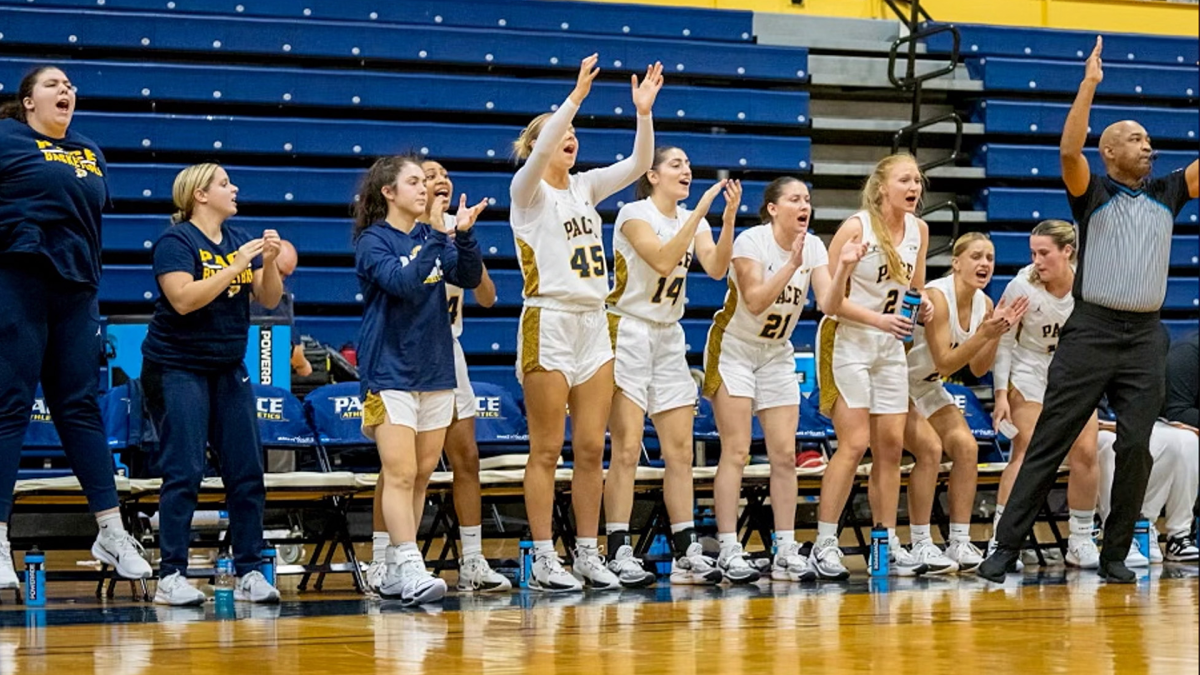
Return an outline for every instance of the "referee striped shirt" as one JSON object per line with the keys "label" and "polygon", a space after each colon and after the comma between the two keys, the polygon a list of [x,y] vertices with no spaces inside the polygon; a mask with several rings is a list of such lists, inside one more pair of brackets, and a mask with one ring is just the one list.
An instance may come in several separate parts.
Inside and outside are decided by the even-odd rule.
{"label": "referee striped shirt", "polygon": [[1158,312],[1165,299],[1170,256],[1171,237],[1175,218],[1190,198],[1185,173],[1181,170],[1146,182],[1141,189],[1134,190],[1106,176],[1092,175],[1087,190],[1080,196],[1068,195],[1074,217],[1079,228],[1079,251],[1078,268],[1073,294],[1077,299],[1113,310],[1136,312]]}

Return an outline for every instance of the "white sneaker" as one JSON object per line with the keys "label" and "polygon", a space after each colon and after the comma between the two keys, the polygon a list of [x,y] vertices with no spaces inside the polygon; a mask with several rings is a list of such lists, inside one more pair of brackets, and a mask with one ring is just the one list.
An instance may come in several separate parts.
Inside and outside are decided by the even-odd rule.
{"label": "white sneaker", "polygon": [[[1025,565],[1022,552],[1022,555],[1018,555],[1009,571],[1011,572],[1020,574],[1024,571]],[[988,541],[986,557],[991,557],[997,548],[997,541],[993,538]]]}
{"label": "white sneaker", "polygon": [[445,581],[430,574],[427,570],[419,552],[398,555],[400,561],[395,564],[389,564],[385,578],[380,587],[380,595],[388,599],[399,598],[403,605],[410,606],[438,602],[445,596],[447,589]]}
{"label": "white sneaker", "polygon": [[372,560],[369,564],[365,574],[365,579],[368,590],[378,594],[387,572],[387,568],[386,563],[380,560]]}
{"label": "white sneaker", "polygon": [[889,553],[889,575],[903,577],[915,577],[926,573],[928,567],[923,563],[917,560],[913,553],[897,543],[888,547]]}
{"label": "white sneaker", "polygon": [[1084,536],[1082,537],[1069,537],[1068,544],[1068,549],[1065,559],[1065,565],[1084,569],[1098,569],[1100,562],[1100,551],[1091,537]]}
{"label": "white sneaker", "polygon": [[778,545],[771,569],[771,580],[778,581],[806,582],[816,580],[818,574],[810,565],[807,558],[800,553],[800,544],[794,541]]}
{"label": "white sneaker", "polygon": [[1134,568],[1149,567],[1150,563],[1149,559],[1141,551],[1138,543],[1135,539],[1131,543],[1129,552],[1125,560],[1125,566],[1128,568]]}
{"label": "white sneaker", "polygon": [[471,555],[460,560],[457,588],[460,592],[499,593],[511,590],[511,582],[505,577],[492,569],[485,558],[481,555]]}
{"label": "white sneaker", "polygon": [[922,539],[912,544],[911,553],[913,560],[918,566],[923,564],[926,568],[925,574],[934,575],[952,574],[958,571],[959,567],[957,563],[951,559],[930,539]]}
{"label": "white sneaker", "polygon": [[714,561],[703,554],[703,546],[698,542],[693,542],[688,547],[684,555],[673,561],[670,577],[670,583],[676,585],[710,585],[719,583],[723,577],[722,571],[718,569]]}
{"label": "white sneaker", "polygon": [[144,547],[131,535],[125,531],[121,531],[113,535],[100,534],[96,539],[91,550],[93,557],[114,568],[120,577],[128,579],[144,579],[152,576],[152,568],[145,558]]}
{"label": "white sneaker", "polygon": [[963,573],[974,572],[982,562],[984,558],[982,552],[968,540],[951,541],[945,551],[946,557],[955,562],[958,566],[959,571]]}
{"label": "white sneaker", "polygon": [[19,581],[15,571],[11,551],[11,544],[6,540],[0,540],[0,590],[15,589],[19,587]]}
{"label": "white sneaker", "polygon": [[1148,559],[1151,564],[1162,564],[1164,560],[1163,552],[1159,540],[1159,533],[1153,522],[1150,527],[1149,536],[1149,552]]}
{"label": "white sneaker", "polygon": [[1190,534],[1185,534],[1179,537],[1169,537],[1168,542],[1166,556],[1166,561],[1177,562],[1194,562],[1200,559],[1200,551]]}
{"label": "white sneaker", "polygon": [[827,537],[816,542],[809,557],[809,562],[819,579],[826,580],[846,580],[849,576],[849,572],[842,562],[843,554],[835,537]]}
{"label": "white sneaker", "polygon": [[545,555],[535,554],[531,577],[527,583],[530,589],[548,592],[569,592],[582,590],[582,585],[576,577],[564,569],[561,561],[555,553]]}
{"label": "white sneaker", "polygon": [[747,584],[757,582],[760,577],[760,572],[747,561],[748,557],[739,543],[721,547],[716,566],[722,571],[724,578],[735,584]]}
{"label": "white sneaker", "polygon": [[596,590],[605,590],[616,589],[621,586],[621,581],[607,566],[603,555],[599,553],[598,549],[584,549],[580,547],[576,547],[574,554],[573,573],[584,586]]}
{"label": "white sneaker", "polygon": [[618,579],[621,586],[625,588],[640,588],[652,585],[656,582],[658,576],[646,570],[642,560],[635,557],[631,546],[622,544],[608,563],[608,568]]}
{"label": "white sneaker", "polygon": [[203,605],[207,600],[207,596],[200,590],[192,586],[180,572],[175,572],[158,580],[153,602],[160,605],[179,606],[192,606]]}
{"label": "white sneaker", "polygon": [[278,603],[280,599],[280,594],[277,588],[267,581],[264,575],[256,570],[238,578],[234,590],[234,600],[239,601],[267,604]]}

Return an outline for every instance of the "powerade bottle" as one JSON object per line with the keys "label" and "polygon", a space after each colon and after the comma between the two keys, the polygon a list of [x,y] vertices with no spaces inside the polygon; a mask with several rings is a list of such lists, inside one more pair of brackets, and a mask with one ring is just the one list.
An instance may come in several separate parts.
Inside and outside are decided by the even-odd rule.
{"label": "powerade bottle", "polygon": [[522,588],[528,588],[529,582],[532,577],[534,554],[534,549],[531,532],[527,529],[522,535],[519,542],[518,577],[518,585]]}
{"label": "powerade bottle", "polygon": [[262,565],[261,563],[260,571],[268,583],[274,586],[276,585],[277,567],[277,555],[275,547],[268,544],[261,550]]}
{"label": "powerade bottle", "polygon": [[889,534],[887,528],[880,524],[876,524],[872,529],[871,533],[869,573],[871,577],[887,577],[889,573]]}
{"label": "powerade bottle", "polygon": [[35,546],[24,555],[26,574],[26,582],[24,602],[26,606],[36,607],[45,606],[46,602],[45,589],[45,555]]}
{"label": "powerade bottle", "polygon": [[[915,289],[911,288],[906,290],[897,312],[900,316],[910,319],[915,326],[919,319],[920,314],[921,296],[920,292]],[[911,333],[901,340],[906,343],[912,342],[913,338]]]}

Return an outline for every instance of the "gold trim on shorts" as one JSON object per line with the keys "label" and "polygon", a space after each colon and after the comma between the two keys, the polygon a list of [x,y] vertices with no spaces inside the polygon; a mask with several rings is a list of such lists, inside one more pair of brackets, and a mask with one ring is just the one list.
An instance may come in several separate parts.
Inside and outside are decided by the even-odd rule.
{"label": "gold trim on shorts", "polygon": [[376,392],[369,391],[363,401],[363,407],[362,426],[367,427],[374,427],[379,426],[388,421],[386,408],[380,395]]}
{"label": "gold trim on shorts", "polygon": [[523,290],[525,297],[533,297],[539,295],[540,287],[540,278],[535,253],[530,246],[519,238],[515,238],[523,279]]}
{"label": "gold trim on shorts", "polygon": [[606,303],[610,306],[616,306],[626,290],[628,278],[628,267],[627,262],[621,253],[618,251],[614,253],[614,287],[606,299]]}
{"label": "gold trim on shorts", "polygon": [[526,306],[520,319],[521,341],[521,373],[542,372],[547,370],[540,363],[540,307]]}
{"label": "gold trim on shorts", "polygon": [[832,409],[840,394],[835,381],[833,370],[833,355],[837,325],[837,320],[829,317],[822,317],[818,327],[818,363],[817,374],[820,393],[819,407],[822,414],[828,417],[832,414]]}

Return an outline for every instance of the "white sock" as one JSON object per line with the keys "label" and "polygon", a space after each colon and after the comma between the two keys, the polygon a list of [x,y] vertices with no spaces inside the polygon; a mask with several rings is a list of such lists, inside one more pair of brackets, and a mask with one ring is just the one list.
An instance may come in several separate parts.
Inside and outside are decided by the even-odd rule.
{"label": "white sock", "polygon": [[460,538],[462,546],[462,555],[464,559],[473,556],[482,556],[482,525],[475,526],[460,526]]}
{"label": "white sock", "polygon": [[1001,504],[997,504],[995,510],[994,518],[993,523],[993,538],[995,537],[994,532],[998,528],[1000,521],[1005,509],[1005,505]]}
{"label": "white sock", "polygon": [[1091,537],[1094,521],[1094,510],[1082,510],[1070,509],[1070,537]]}
{"label": "white sock", "polygon": [[605,527],[606,529],[606,534],[612,534],[615,532],[629,532],[629,523],[607,522]]}
{"label": "white sock", "polygon": [[693,529],[695,528],[694,521],[684,521],[686,522],[675,523],[670,526],[670,530],[672,534],[678,533],[690,528]]}
{"label": "white sock", "polygon": [[98,515],[96,518],[97,524],[99,528],[100,536],[108,538],[114,538],[126,532],[119,513],[110,513],[103,515]]}
{"label": "white sock", "polygon": [[576,541],[578,550],[592,552],[598,552],[598,537],[577,537]]}
{"label": "white sock", "polygon": [[399,564],[414,560],[422,561],[423,567],[423,559],[416,542],[405,542],[398,545],[388,547],[388,551],[384,557],[390,557],[389,562],[393,564]]}
{"label": "white sock", "polygon": [[921,525],[914,525],[910,525],[910,540],[914,545],[920,542],[932,539],[929,524]]}
{"label": "white sock", "polygon": [[391,544],[389,534],[385,531],[375,531],[372,535],[372,562],[385,562],[386,553],[387,547]]}
{"label": "white sock", "polygon": [[552,540],[533,540],[535,556],[540,557],[556,556],[556,550]]}
{"label": "white sock", "polygon": [[794,534],[794,530],[787,531],[776,531],[776,542],[777,546],[781,546],[785,544],[791,544],[795,542]]}
{"label": "white sock", "polygon": [[889,542],[889,546],[896,548],[899,548],[901,545],[897,536],[895,527],[888,527],[887,530]]}
{"label": "white sock", "polygon": [[740,544],[736,533],[718,533],[718,541],[721,549],[725,549]]}
{"label": "white sock", "polygon": [[820,521],[818,521],[817,534],[817,542],[819,543],[828,538],[832,538],[836,541],[838,534],[838,528],[837,523],[831,523]]}
{"label": "white sock", "polygon": [[949,530],[950,540],[952,542],[957,542],[970,541],[970,523],[957,523],[951,522]]}

